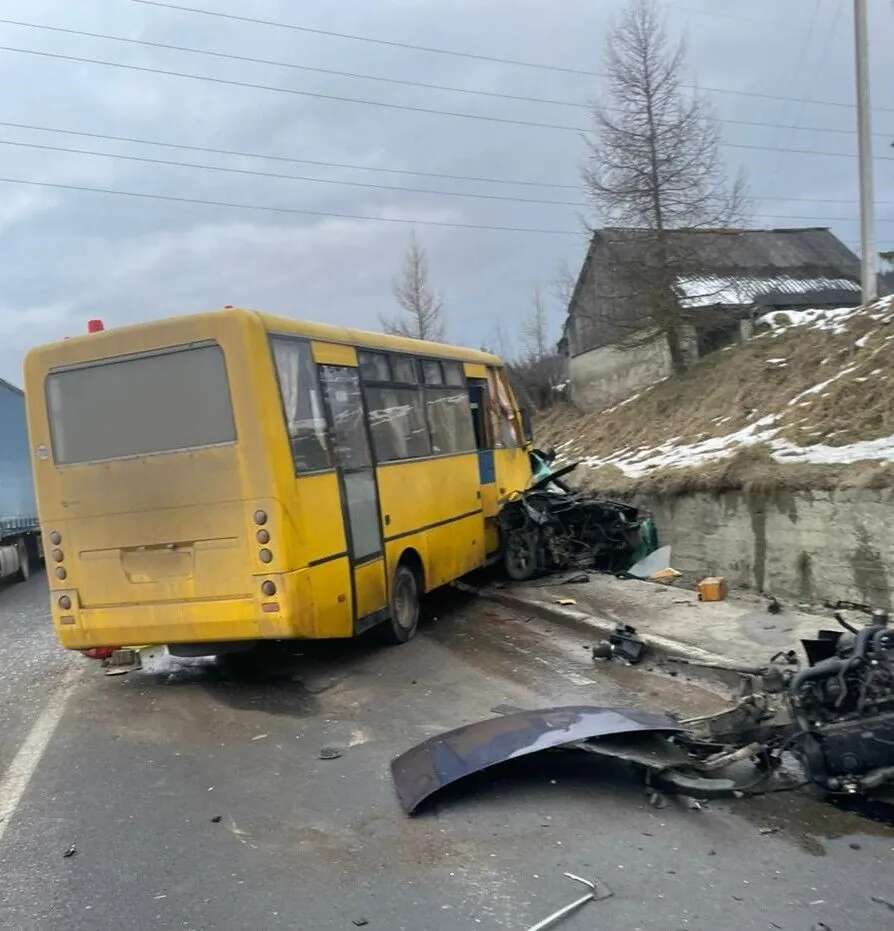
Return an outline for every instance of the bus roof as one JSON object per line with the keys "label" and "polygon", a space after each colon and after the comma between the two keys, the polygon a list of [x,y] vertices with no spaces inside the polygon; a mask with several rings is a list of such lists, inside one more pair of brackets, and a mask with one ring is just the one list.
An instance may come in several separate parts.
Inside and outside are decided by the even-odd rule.
{"label": "bus roof", "polygon": [[418,355],[442,357],[494,366],[502,366],[503,362],[499,357],[490,353],[450,344],[387,334],[348,327],[305,321],[257,312],[265,327],[270,332],[300,335],[317,340],[398,352],[413,353]]}
{"label": "bus roof", "polygon": [[209,320],[223,316],[250,318],[260,322],[267,332],[301,336],[309,339],[387,351],[402,352],[502,367],[504,363],[498,356],[478,350],[442,343],[409,338],[268,314],[259,311],[233,307],[225,307],[220,309],[175,317],[162,318],[121,327],[114,327],[96,334],[81,335],[36,347],[27,354],[38,365],[57,364],[61,361],[80,361],[85,346],[112,345],[116,343],[115,334],[136,333],[162,327],[169,329],[179,322],[197,324],[204,319]]}

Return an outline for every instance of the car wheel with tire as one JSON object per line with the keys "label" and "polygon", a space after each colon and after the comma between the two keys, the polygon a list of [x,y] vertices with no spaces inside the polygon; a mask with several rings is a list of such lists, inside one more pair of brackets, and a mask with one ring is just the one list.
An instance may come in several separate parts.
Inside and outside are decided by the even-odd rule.
{"label": "car wheel with tire", "polygon": [[537,535],[523,530],[518,530],[509,533],[505,540],[503,556],[504,567],[508,576],[515,581],[525,581],[531,579],[537,571]]}

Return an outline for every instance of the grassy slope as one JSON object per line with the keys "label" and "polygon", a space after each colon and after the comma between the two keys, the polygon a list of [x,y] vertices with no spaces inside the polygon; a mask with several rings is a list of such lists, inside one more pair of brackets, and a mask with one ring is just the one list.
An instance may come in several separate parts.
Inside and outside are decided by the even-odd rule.
{"label": "grassy slope", "polygon": [[[563,457],[604,459],[626,450],[625,456],[666,443],[682,445],[731,434],[768,415],[777,415],[778,436],[804,448],[819,443],[837,446],[894,435],[894,394],[890,375],[894,372],[894,304],[880,304],[822,324],[788,326],[765,332],[743,344],[706,356],[684,374],[656,384],[632,399],[600,412],[582,413],[568,404],[541,416],[537,425],[538,445],[560,447]],[[578,468],[579,482],[616,493],[747,487],[834,487],[842,485],[894,485],[894,469],[889,462],[876,461],[844,465],[781,464],[775,461],[767,444],[738,447],[732,443],[729,456],[689,468],[669,468],[658,465],[636,478],[612,464]],[[797,396],[836,376],[836,380],[812,394]]]}

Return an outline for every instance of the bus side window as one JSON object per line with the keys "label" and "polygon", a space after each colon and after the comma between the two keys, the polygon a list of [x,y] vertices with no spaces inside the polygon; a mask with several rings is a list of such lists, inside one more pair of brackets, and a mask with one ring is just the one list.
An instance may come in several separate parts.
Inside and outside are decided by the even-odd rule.
{"label": "bus side window", "polygon": [[331,468],[331,462],[326,441],[326,421],[320,395],[315,364],[312,358],[309,342],[301,340],[273,337],[271,343],[293,460],[297,472],[308,472]]}
{"label": "bus side window", "polygon": [[522,446],[509,392],[504,380],[504,373],[498,370],[487,368],[489,410],[495,448],[514,448]]}

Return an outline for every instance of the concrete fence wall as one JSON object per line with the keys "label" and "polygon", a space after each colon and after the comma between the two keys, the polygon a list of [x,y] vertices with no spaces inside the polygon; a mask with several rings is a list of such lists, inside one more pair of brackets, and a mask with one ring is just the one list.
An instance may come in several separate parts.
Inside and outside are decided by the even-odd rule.
{"label": "concrete fence wall", "polygon": [[660,340],[641,347],[623,350],[610,346],[594,349],[570,358],[569,369],[571,396],[574,403],[586,410],[600,410],[618,403],[645,387],[671,374],[671,361],[666,342]]}
{"label": "concrete fence wall", "polygon": [[894,585],[894,536],[889,528],[894,527],[894,489],[845,489],[833,491],[781,492],[762,494],[734,491],[717,494],[695,493],[671,497],[641,499],[639,503],[653,511],[661,543],[672,544],[672,564],[691,580],[709,575],[724,575],[731,586],[768,592],[783,598],[811,603],[842,599],[891,608]]}
{"label": "concrete fence wall", "polygon": [[[637,392],[672,374],[672,363],[666,339],[660,336],[639,346],[621,349],[618,345],[604,346],[570,357],[568,367],[572,402],[586,410],[602,410],[630,397]],[[685,364],[691,364],[698,359],[698,339],[695,328],[687,323],[680,326],[680,344]],[[630,334],[631,341],[648,336],[648,331]]]}

